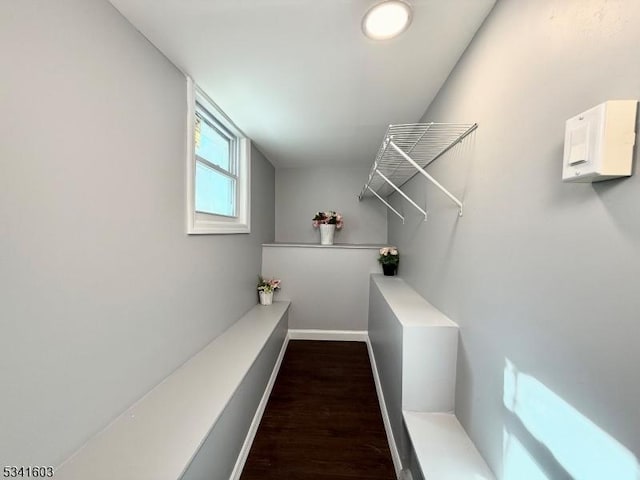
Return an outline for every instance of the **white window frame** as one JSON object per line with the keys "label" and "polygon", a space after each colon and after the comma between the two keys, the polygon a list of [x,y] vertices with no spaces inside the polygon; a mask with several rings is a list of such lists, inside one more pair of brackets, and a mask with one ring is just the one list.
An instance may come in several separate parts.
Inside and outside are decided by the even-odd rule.
{"label": "white window frame", "polygon": [[[187,114],[187,187],[187,234],[233,234],[250,233],[250,206],[251,144],[250,140],[231,120],[194,82],[191,78],[187,76],[187,99],[188,103]],[[195,136],[196,101],[206,109],[211,116],[233,135],[231,146],[231,154],[237,162],[236,201],[236,216],[232,217],[199,212],[195,208],[195,179],[196,169]]]}

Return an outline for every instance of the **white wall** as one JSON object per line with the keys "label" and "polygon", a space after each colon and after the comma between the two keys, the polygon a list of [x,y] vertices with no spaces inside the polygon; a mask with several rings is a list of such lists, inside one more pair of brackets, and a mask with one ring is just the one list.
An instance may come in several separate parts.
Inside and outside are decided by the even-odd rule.
{"label": "white wall", "polygon": [[317,211],[335,210],[344,214],[345,225],[342,230],[336,232],[335,243],[373,244],[387,242],[387,226],[386,207],[376,199],[367,198],[360,202],[357,197],[368,178],[369,167],[292,168],[276,169],[276,242],[319,243],[319,231],[313,228],[311,220]]}
{"label": "white wall", "polygon": [[[408,208],[406,225],[391,217],[389,240],[399,245],[403,257],[400,275],[461,327],[456,413],[499,478],[636,478],[640,473],[635,456],[640,456],[640,385],[638,377],[640,325],[637,280],[640,269],[640,218],[636,213],[640,197],[640,173],[628,179],[595,184],[562,184],[561,171],[565,119],[609,99],[639,98],[640,3],[629,0],[500,0],[426,114],[424,120],[479,123],[472,155],[465,159],[452,155],[437,161],[428,170],[465,201],[465,217],[457,218],[455,207],[442,194],[425,185],[424,178],[414,178],[405,190],[420,199],[426,189],[431,215],[427,223]],[[513,396],[517,395],[519,412],[511,412]],[[575,473],[581,467],[592,473]]]}
{"label": "white wall", "polygon": [[339,246],[267,246],[263,247],[262,275],[268,278],[278,278],[282,280],[281,289],[274,294],[277,300],[290,300],[289,329],[344,330],[366,331],[369,293],[369,274],[381,272],[381,268],[377,262],[378,248],[374,247],[351,248]]}
{"label": "white wall", "polygon": [[0,465],[56,465],[256,303],[255,277],[261,269],[261,243],[274,240],[274,169],[257,150],[253,150],[252,227],[251,235],[189,236],[185,234],[185,145],[186,89],[184,76],[104,0],[26,0],[0,3],[0,55],[2,63],[0,102],[0,373],[3,385],[0,403]]}

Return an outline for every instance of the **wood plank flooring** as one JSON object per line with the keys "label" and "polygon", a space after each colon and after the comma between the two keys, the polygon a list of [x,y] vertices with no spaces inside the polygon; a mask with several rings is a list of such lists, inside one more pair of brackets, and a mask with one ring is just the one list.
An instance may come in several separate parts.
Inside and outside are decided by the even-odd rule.
{"label": "wood plank flooring", "polygon": [[392,480],[396,478],[385,433],[365,343],[292,340],[289,344],[267,406],[240,480],[276,479],[281,480],[353,480]]}

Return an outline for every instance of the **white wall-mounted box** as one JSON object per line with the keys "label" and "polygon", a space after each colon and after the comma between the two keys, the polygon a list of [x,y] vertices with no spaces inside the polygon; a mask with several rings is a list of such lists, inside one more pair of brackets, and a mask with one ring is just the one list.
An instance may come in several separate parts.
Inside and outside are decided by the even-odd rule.
{"label": "white wall-mounted box", "polygon": [[563,182],[593,182],[607,180],[619,177],[632,175],[633,153],[635,141],[635,131],[637,104],[637,100],[612,100],[601,104],[569,119],[566,123],[563,168]]}

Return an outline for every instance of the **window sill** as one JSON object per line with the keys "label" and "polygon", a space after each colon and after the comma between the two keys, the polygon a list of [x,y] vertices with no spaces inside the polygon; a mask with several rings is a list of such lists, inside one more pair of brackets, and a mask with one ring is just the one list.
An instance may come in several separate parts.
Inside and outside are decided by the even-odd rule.
{"label": "window sill", "polygon": [[204,235],[227,234],[250,234],[250,229],[249,225],[241,224],[222,223],[215,225],[195,225],[188,228],[187,233],[189,235]]}

